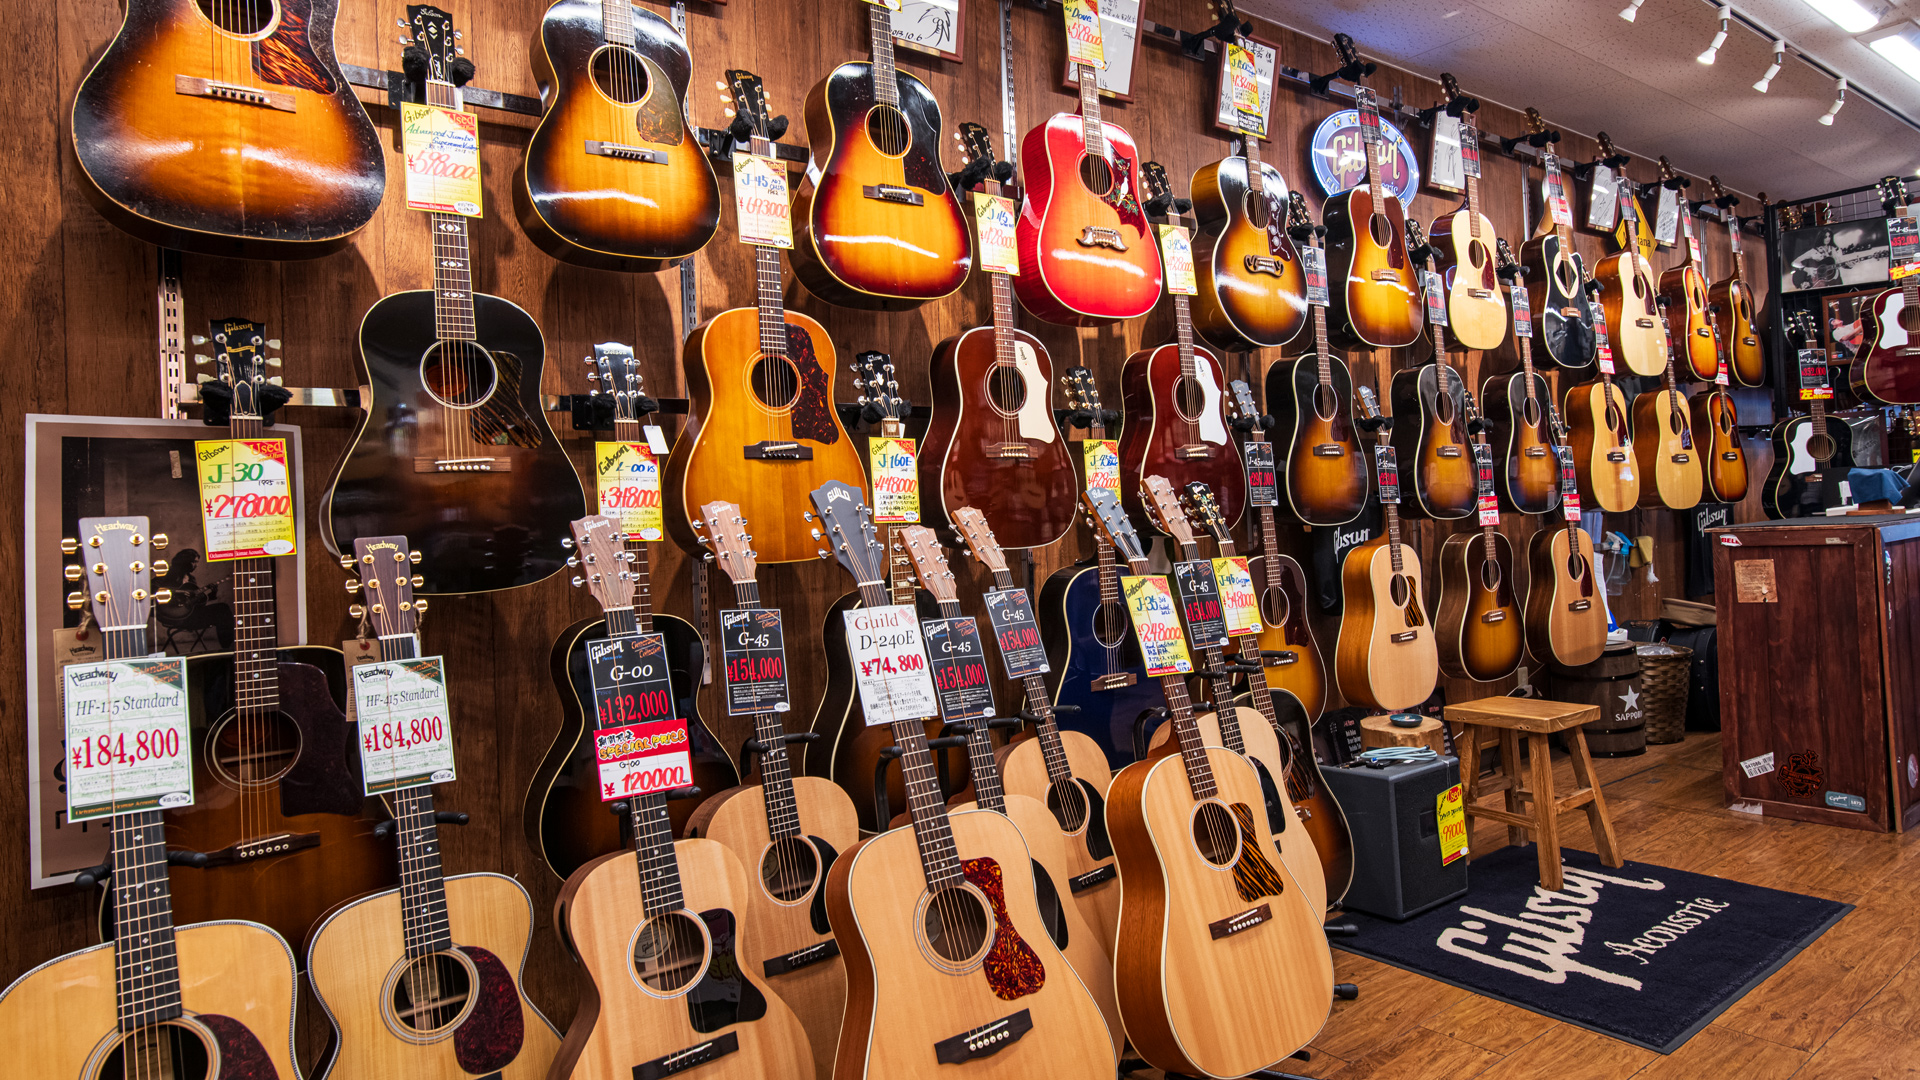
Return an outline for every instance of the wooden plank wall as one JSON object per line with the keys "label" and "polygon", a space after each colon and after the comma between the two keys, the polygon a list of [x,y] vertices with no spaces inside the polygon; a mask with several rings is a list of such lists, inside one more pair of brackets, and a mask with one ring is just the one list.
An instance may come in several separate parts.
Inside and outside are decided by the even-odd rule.
{"label": "wooden plank wall", "polygon": [[[63,116],[79,79],[122,18],[115,0],[73,0],[58,4],[0,4],[0,38],[11,74],[0,88],[13,133],[0,146],[8,197],[0,201],[0,300],[9,332],[0,385],[6,439],[0,469],[22,473],[21,414],[29,412],[154,416],[154,251],[111,228],[87,204],[64,146]],[[593,609],[561,576],[513,593],[436,601],[426,627],[426,648],[450,658],[461,780],[444,791],[441,805],[473,814],[471,826],[447,831],[448,870],[505,870],[529,885],[543,926],[558,884],[528,850],[518,825],[523,792],[558,718],[544,658],[555,632]],[[403,209],[393,111],[364,94],[390,148],[388,204],[347,250],[316,262],[277,264],[185,258],[187,324],[239,313],[264,319],[285,344],[289,385],[348,386],[356,384],[355,336],[361,314],[385,293],[430,285],[425,219]],[[584,392],[580,360],[596,340],[634,341],[656,394],[678,390],[677,277],[629,277],[562,266],[535,249],[511,220],[510,182],[534,122],[529,118],[481,110],[488,217],[473,230],[476,287],[525,305],[548,335],[547,393]],[[801,142],[804,92],[836,63],[866,52],[865,6],[855,1],[694,3],[690,17],[696,76],[690,109],[697,124],[724,123],[717,81],[725,67],[750,67],[765,76],[775,110],[795,118],[788,142]],[[24,644],[18,610],[1,622],[0,818],[10,823],[0,847],[0,981],[90,940],[91,895],[27,889]],[[1161,41],[1142,43],[1132,104],[1107,113],[1183,186],[1196,168],[1225,154],[1225,142],[1207,121],[1216,73]],[[824,321],[843,362],[867,347],[891,352],[908,395],[925,400],[927,356],[942,338],[990,318],[990,288],[977,277],[956,296],[909,313],[874,315],[833,310],[790,285],[790,304]],[[451,0],[480,86],[536,95],[527,54],[544,6],[538,0]],[[972,118],[998,130],[997,3],[969,0],[964,65],[901,54],[944,103],[948,127]],[[834,565],[768,567],[763,595],[787,612],[799,726],[823,681],[806,633],[849,584]],[[1064,51],[1058,13],[1015,5],[1020,128],[1076,105],[1059,83]],[[1163,312],[1134,324],[1082,332],[1022,320],[1050,348],[1057,371],[1080,361],[1096,370],[1105,402],[1117,407],[1119,366],[1131,350],[1171,333]],[[1650,618],[1685,582],[1678,514],[1630,513],[1608,527],[1655,537],[1658,586],[1639,574],[1616,606],[1622,618]],[[397,68],[403,0],[345,0],[338,24],[338,53],[345,63]],[[1309,186],[1306,145],[1312,127],[1337,105],[1287,86],[1278,92],[1268,159],[1298,186]],[[700,261],[702,312],[754,303],[749,250],[731,240],[731,214]],[[327,644],[351,635],[340,569],[309,535],[310,639]],[[306,431],[309,522],[356,419],[344,411],[296,410]],[[543,928],[527,976],[535,999],[560,1023],[574,1011],[572,975]],[[1486,214],[1519,247],[1521,165],[1496,155],[1486,162]],[[1331,46],[1262,26],[1290,66],[1322,71],[1338,64]],[[685,556],[662,544],[656,562],[661,609],[688,612]],[[1160,23],[1197,27],[1208,21],[1203,0],[1149,0],[1145,13]],[[1421,106],[1439,98],[1435,82],[1383,69],[1374,84]],[[21,563],[19,503],[0,498],[0,565]],[[1092,552],[1085,529],[1036,560],[1039,577]],[[1523,130],[1519,114],[1491,105],[1481,112],[1482,128],[1506,135]],[[1426,222],[1456,201],[1439,192],[1418,197],[1413,214]],[[1429,568],[1447,529],[1423,526],[1415,532]],[[1724,230],[1704,229],[1711,264],[1726,266]],[[584,435],[562,433],[584,477],[591,449]],[[1560,153],[1578,161],[1598,153],[1589,140],[1569,135]],[[1507,689],[1449,684],[1455,701]],[[1591,261],[1603,252],[1601,237],[1581,231],[1577,240]],[[1767,467],[1765,445],[1748,442],[1756,483]],[[23,568],[59,588],[57,564]],[[1509,517],[1504,527],[1518,542],[1535,524]],[[1330,651],[1336,626],[1320,619],[1321,643]],[[1483,365],[1476,356],[1465,365],[1476,386]],[[1631,174],[1650,180],[1652,165],[1636,161]],[[1736,517],[1760,516],[1752,497]],[[1304,559],[1305,535],[1286,531]]]}

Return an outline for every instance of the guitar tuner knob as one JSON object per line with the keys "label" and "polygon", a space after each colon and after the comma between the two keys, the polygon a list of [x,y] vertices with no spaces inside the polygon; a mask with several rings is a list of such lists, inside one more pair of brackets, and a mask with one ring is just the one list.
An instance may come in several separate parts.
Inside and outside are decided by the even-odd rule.
{"label": "guitar tuner knob", "polygon": [[366,614],[366,610],[364,606],[359,604],[354,604],[349,607],[348,612],[350,616],[356,620],[364,619]]}
{"label": "guitar tuner knob", "polygon": [[158,550],[163,550],[169,545],[169,540],[165,533],[156,533],[151,537],[150,542],[153,549]]}
{"label": "guitar tuner knob", "polygon": [[565,564],[570,568],[578,568],[580,564],[579,558],[570,556],[565,560]]}
{"label": "guitar tuner knob", "polygon": [[278,350],[282,348],[282,343],[280,339],[265,339],[264,344],[270,349]]}
{"label": "guitar tuner knob", "polygon": [[818,540],[822,539],[823,535],[818,528],[810,529],[811,538]]}
{"label": "guitar tuner knob", "polygon": [[570,579],[572,586],[577,588],[583,586],[585,582],[585,578],[581,576],[575,575]]}
{"label": "guitar tuner knob", "polygon": [[802,515],[803,519],[810,522],[816,519],[814,515],[811,511],[803,511]]}
{"label": "guitar tuner knob", "polygon": [[575,546],[575,541],[569,537],[564,537],[559,540],[560,545],[563,549],[572,550]]}
{"label": "guitar tuner knob", "polygon": [[190,337],[190,343],[197,346],[206,344],[210,341],[207,336],[199,334],[195,334]]}
{"label": "guitar tuner knob", "polygon": [[193,362],[197,365],[203,366],[212,363],[213,357],[206,354],[197,353],[193,355]]}
{"label": "guitar tuner knob", "polygon": [[428,608],[428,602],[425,598],[415,599],[414,606],[417,614],[424,614]]}
{"label": "guitar tuner knob", "polygon": [[351,578],[345,581],[344,586],[345,590],[350,594],[356,594],[362,589],[362,584],[360,580]]}
{"label": "guitar tuner knob", "polygon": [[165,577],[170,571],[170,564],[167,560],[161,559],[157,559],[152,561],[151,568],[152,572],[156,575]]}
{"label": "guitar tuner knob", "polygon": [[417,549],[409,552],[407,558],[410,563],[416,565],[420,563],[422,558],[421,553]]}
{"label": "guitar tuner knob", "polygon": [[72,582],[76,582],[80,580],[84,573],[83,568],[75,564],[70,564],[65,567],[63,572],[66,580]]}
{"label": "guitar tuner knob", "polygon": [[825,550],[816,549],[816,553],[819,559],[824,560],[828,559],[830,557],[830,553]]}
{"label": "guitar tuner knob", "polygon": [[409,582],[412,587],[418,588],[423,586],[424,582],[424,576],[416,574],[410,578]]}
{"label": "guitar tuner knob", "polygon": [[74,610],[80,610],[86,606],[87,599],[84,593],[76,591],[68,594],[66,598],[66,602],[68,607]]}

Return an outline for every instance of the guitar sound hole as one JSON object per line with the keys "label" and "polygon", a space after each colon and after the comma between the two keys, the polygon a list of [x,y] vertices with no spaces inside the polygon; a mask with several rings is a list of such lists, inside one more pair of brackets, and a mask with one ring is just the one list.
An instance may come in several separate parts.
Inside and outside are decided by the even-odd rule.
{"label": "guitar sound hole", "polygon": [[1809,436],[1806,445],[1807,454],[1818,461],[1824,462],[1830,459],[1836,447],[1833,437],[1823,433]]}
{"label": "guitar sound hole", "polygon": [[107,1055],[95,1077],[99,1080],[209,1080],[212,1054],[199,1030],[176,1021],[142,1027],[128,1035]]}
{"label": "guitar sound hole", "polygon": [[1192,837],[1202,857],[1213,865],[1222,867],[1231,866],[1239,853],[1240,835],[1238,824],[1228,810],[1217,802],[1208,801],[1197,804],[1191,822]]}
{"label": "guitar sound hole", "polygon": [[277,0],[253,0],[237,3],[232,0],[196,0],[200,13],[222,32],[239,37],[251,38],[264,37],[278,25],[280,12]]}
{"label": "guitar sound hole", "polygon": [[1567,562],[1566,571],[1570,579],[1576,582],[1580,581],[1584,576],[1586,571],[1586,563],[1584,557],[1570,553]]}
{"label": "guitar sound hole", "polygon": [[891,106],[882,105],[876,107],[869,112],[866,123],[868,138],[879,152],[890,157],[897,157],[905,154],[910,144],[910,131],[905,117],[898,109]]}
{"label": "guitar sound hole", "polygon": [[1128,630],[1128,617],[1123,607],[1117,603],[1105,603],[1098,608],[1092,621],[1094,635],[1103,647],[1110,649],[1119,647],[1125,640]]}
{"label": "guitar sound hole", "polygon": [[1491,559],[1485,559],[1480,565],[1479,577],[1483,590],[1490,592],[1497,590],[1501,583],[1503,575],[1499,564]]}
{"label": "guitar sound hole", "polygon": [[610,100],[623,105],[633,104],[645,97],[649,86],[649,77],[644,64],[635,52],[625,47],[609,45],[596,50],[591,61],[592,78],[598,90]]}
{"label": "guitar sound hole", "polygon": [[440,952],[412,960],[392,986],[390,1004],[394,1017],[405,1027],[415,1033],[429,1034],[441,1031],[454,1024],[466,1010],[473,991],[473,972],[461,958],[451,952]]}
{"label": "guitar sound hole", "polygon": [[1452,427],[1454,423],[1456,414],[1454,399],[1451,393],[1436,395],[1434,412],[1437,422],[1444,427]]}
{"label": "guitar sound hole", "polygon": [[1542,412],[1539,402],[1535,399],[1530,398],[1523,401],[1521,413],[1525,423],[1528,427],[1538,427],[1541,422]]}
{"label": "guitar sound hole", "polygon": [[1243,194],[1243,212],[1250,225],[1257,229],[1265,230],[1271,218],[1269,205],[1264,194],[1257,195],[1250,190]]}
{"label": "guitar sound hole", "polygon": [[274,783],[291,771],[303,746],[299,728],[290,718],[277,710],[269,716],[244,719],[230,712],[216,724],[207,742],[210,768],[225,783],[238,788],[260,787]]}
{"label": "guitar sound hole", "polygon": [[1477,269],[1484,268],[1490,261],[1490,255],[1484,243],[1478,240],[1471,240],[1468,247],[1468,259],[1472,266]]}
{"label": "guitar sound hole", "polygon": [[1393,241],[1393,230],[1391,220],[1384,215],[1377,212],[1371,215],[1368,224],[1368,231],[1373,243],[1379,247],[1386,248],[1390,247]]}
{"label": "guitar sound hole", "polygon": [[641,927],[634,944],[633,959],[636,972],[646,987],[658,993],[674,994],[692,983],[704,968],[708,950],[705,928],[692,916],[684,912],[672,912],[652,919]]}
{"label": "guitar sound hole", "polygon": [[1177,381],[1171,395],[1176,409],[1185,420],[1190,422],[1199,420],[1206,403],[1205,391],[1198,381],[1183,374]]}
{"label": "guitar sound hole", "polygon": [[957,885],[940,889],[926,901],[922,916],[922,928],[927,944],[941,960],[951,964],[963,964],[981,952],[988,942],[990,923],[988,913],[979,895],[972,890]]}
{"label": "guitar sound hole", "polygon": [[1408,578],[1401,574],[1395,574],[1391,577],[1389,592],[1393,604],[1398,607],[1405,608],[1410,598],[1410,590]]}
{"label": "guitar sound hole", "polygon": [[1317,383],[1313,392],[1312,403],[1315,414],[1320,420],[1330,422],[1337,416],[1339,404],[1338,396],[1331,384]]}
{"label": "guitar sound hole", "polygon": [[[1605,419],[1608,428],[1617,433],[1623,433],[1626,425],[1624,413],[1618,408],[1613,400],[1609,398],[1606,406]],[[1627,441],[1624,434],[1619,434],[1623,444]]]}
{"label": "guitar sound hole", "polygon": [[422,361],[421,375],[423,384],[432,396],[442,404],[454,408],[470,408],[485,403],[498,385],[498,370],[490,353],[477,343],[465,341],[440,341],[429,349]]}
{"label": "guitar sound hole", "polygon": [[1084,185],[1095,195],[1104,198],[1111,192],[1114,182],[1113,170],[1106,158],[1083,154],[1079,166],[1079,175]]}
{"label": "guitar sound hole", "polygon": [[817,850],[805,838],[791,837],[777,841],[764,853],[760,869],[763,884],[769,894],[778,900],[787,903],[797,902],[807,895],[818,875],[818,863]]}
{"label": "guitar sound hole", "polygon": [[1047,799],[1047,807],[1065,832],[1076,833],[1086,824],[1088,816],[1088,805],[1083,793],[1076,782],[1070,781],[1050,783]]}
{"label": "guitar sound hole", "polygon": [[1266,625],[1276,627],[1285,626],[1291,618],[1290,601],[1286,593],[1277,588],[1269,588],[1261,595],[1261,611],[1263,621]]}
{"label": "guitar sound hole", "polygon": [[1555,274],[1561,293],[1571,295],[1575,293],[1579,285],[1579,281],[1572,263],[1563,258],[1555,261]]}
{"label": "guitar sound hole", "polygon": [[1896,320],[1902,328],[1910,333],[1920,332],[1920,308],[1910,306],[1903,307]]}
{"label": "guitar sound hole", "polygon": [[773,409],[785,408],[794,402],[800,390],[800,382],[797,369],[783,357],[763,357],[751,370],[752,393],[764,404]]}
{"label": "guitar sound hole", "polygon": [[990,370],[988,382],[989,396],[993,407],[1003,415],[1016,415],[1025,405],[1027,398],[1027,390],[1024,378],[1014,365],[997,362]]}

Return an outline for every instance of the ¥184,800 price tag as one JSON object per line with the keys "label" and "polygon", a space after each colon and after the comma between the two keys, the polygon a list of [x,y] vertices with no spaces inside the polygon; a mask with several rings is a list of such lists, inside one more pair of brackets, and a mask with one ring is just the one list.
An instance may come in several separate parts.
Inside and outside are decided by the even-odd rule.
{"label": "\u00a5184,800 price tag", "polygon": [[296,529],[293,515],[287,445],[283,439],[195,441],[195,454],[206,560],[219,561],[291,554],[296,551]]}
{"label": "\u00a5184,800 price tag", "polygon": [[1119,494],[1120,490],[1119,466],[1116,440],[1089,439],[1082,442],[1087,491],[1102,489]]}
{"label": "\u00a5184,800 price tag", "polygon": [[1170,294],[1192,296],[1197,294],[1197,285],[1191,239],[1185,227],[1171,224],[1158,225],[1162,249],[1166,284]]}
{"label": "\u00a5184,800 price tag", "polygon": [[359,665],[351,670],[365,794],[371,795],[434,783],[450,782],[456,778],[450,728],[444,665],[440,656]]}
{"label": "\u00a5184,800 price tag", "polygon": [[734,186],[738,226],[741,242],[753,245],[791,249],[793,245],[787,178],[784,167],[776,160],[736,150],[733,155]]}
{"label": "\u00a5184,800 price tag", "polygon": [[1172,570],[1190,640],[1194,647],[1202,649],[1222,647],[1227,643],[1228,632],[1212,562],[1206,558],[1174,563]]}
{"label": "\u00a5184,800 price tag", "polygon": [[878,524],[917,523],[920,519],[915,439],[876,437],[869,440],[869,457],[873,507],[873,521]]}
{"label": "\u00a5184,800 price tag", "polygon": [[925,651],[917,615],[911,605],[890,605],[874,608],[860,608],[844,612],[848,648],[866,724],[870,726],[887,724],[900,719],[923,719],[938,716],[938,701],[925,658]]}
{"label": "\u00a5184,800 price tag", "polygon": [[1011,680],[1018,681],[1032,675],[1046,674],[1050,671],[1029,596],[1024,588],[1011,587],[987,592],[984,597],[991,626],[1008,676]]}
{"label": "\u00a5184,800 price tag", "polygon": [[783,624],[779,608],[726,609],[720,612],[720,629],[729,716],[790,711],[790,700],[784,658]]}
{"label": "\u00a5184,800 price tag", "polygon": [[1019,271],[1014,204],[1010,198],[976,190],[972,195],[979,242],[980,266],[984,272],[1016,275]]}
{"label": "\u00a5184,800 price tag", "polygon": [[994,716],[991,681],[977,624],[971,616],[950,619],[926,620],[922,625],[942,717],[950,722]]}
{"label": "\u00a5184,800 price tag", "polygon": [[1192,673],[1193,666],[1167,577],[1159,575],[1123,576],[1121,582],[1129,613],[1143,657],[1146,673],[1151,677]]}
{"label": "\u00a5184,800 price tag", "polygon": [[1214,575],[1220,592],[1220,602],[1228,636],[1239,636],[1258,632],[1263,628],[1258,599],[1252,581],[1248,558],[1239,556],[1217,558],[1213,560]]}
{"label": "\u00a5184,800 price tag", "polygon": [[599,793],[603,802],[691,785],[690,741],[687,722],[675,716],[671,676],[663,634],[643,634],[588,642],[588,664],[596,714],[594,735]]}
{"label": "\u00a5184,800 price tag", "polygon": [[1243,446],[1248,482],[1248,505],[1256,508],[1277,506],[1277,479],[1273,444],[1264,440],[1246,442]]}
{"label": "\u00a5184,800 price tag", "polygon": [[595,467],[599,512],[614,517],[622,533],[649,541],[657,541],[663,537],[663,517],[658,459],[647,444],[624,442],[596,442],[595,447]]}
{"label": "\u00a5184,800 price tag", "polygon": [[401,117],[407,208],[475,217],[482,216],[482,190],[477,115],[427,104],[401,103]]}
{"label": "\u00a5184,800 price tag", "polygon": [[146,809],[182,807],[193,804],[192,767],[184,658],[116,660],[69,665],[61,670],[65,719],[65,783],[68,820],[83,821]]}

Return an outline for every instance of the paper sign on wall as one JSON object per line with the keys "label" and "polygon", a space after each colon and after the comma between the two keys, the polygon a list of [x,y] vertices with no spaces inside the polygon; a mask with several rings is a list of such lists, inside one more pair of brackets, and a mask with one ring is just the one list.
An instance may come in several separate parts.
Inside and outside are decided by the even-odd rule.
{"label": "paper sign on wall", "polygon": [[1214,574],[1219,590],[1221,607],[1229,636],[1257,633],[1263,628],[1257,596],[1255,592],[1247,557],[1234,556],[1213,559]]}
{"label": "paper sign on wall", "polygon": [[664,536],[659,467],[657,459],[647,444],[623,442],[596,442],[595,447],[595,466],[599,513],[614,517],[622,533],[649,541],[658,541]]}
{"label": "paper sign on wall", "polygon": [[734,188],[738,226],[741,242],[753,245],[792,249],[793,243],[790,214],[790,200],[784,167],[771,158],[735,151],[733,155]]}
{"label": "paper sign on wall", "polygon": [[1119,470],[1116,441],[1089,439],[1082,442],[1087,490],[1104,489],[1118,494],[1120,490]]}
{"label": "paper sign on wall", "polygon": [[401,103],[401,113],[407,208],[475,217],[482,216],[482,191],[477,117],[469,113],[426,104]]}
{"label": "paper sign on wall", "polygon": [[1167,577],[1158,575],[1122,576],[1121,582],[1129,613],[1141,650],[1147,674],[1151,677],[1191,673],[1193,666]]}
{"label": "paper sign on wall", "polygon": [[1255,62],[1252,52],[1237,41],[1229,41],[1225,46],[1224,61],[1231,104],[1242,120],[1243,130],[1250,128],[1257,131],[1265,125]]}
{"label": "paper sign on wall", "polygon": [[872,494],[873,521],[878,524],[917,523],[920,519],[916,457],[916,444],[914,439],[881,437],[869,439],[869,451]]}
{"label": "paper sign on wall", "polygon": [[61,670],[66,738],[65,782],[68,820],[77,822],[146,809],[184,807],[193,804],[192,763],[184,658],[133,659],[69,665]]}
{"label": "paper sign on wall", "polygon": [[282,439],[196,441],[195,449],[205,557],[209,562],[290,554],[296,552],[297,534],[293,515],[287,445]]}
{"label": "paper sign on wall", "polygon": [[1015,210],[1012,200],[1004,196],[975,191],[972,195],[979,242],[980,267],[983,271],[993,273],[1016,274],[1020,271],[1016,239]]}
{"label": "paper sign on wall", "polygon": [[912,605],[889,605],[843,611],[847,642],[866,725],[886,725],[896,720],[930,718],[938,715],[938,701],[926,660],[920,625]]}
{"label": "paper sign on wall", "polygon": [[1191,296],[1197,294],[1193,252],[1190,237],[1184,225],[1162,224],[1157,226],[1161,242],[1166,283],[1170,294]]}
{"label": "paper sign on wall", "polygon": [[1456,784],[1436,796],[1436,814],[1440,844],[1442,865],[1449,865],[1465,856],[1468,851],[1468,834],[1465,821],[1462,785]]}
{"label": "paper sign on wall", "polygon": [[351,670],[365,795],[371,795],[456,779],[443,661],[439,656],[361,665]]}

